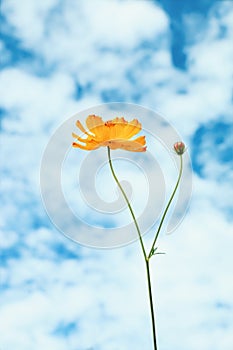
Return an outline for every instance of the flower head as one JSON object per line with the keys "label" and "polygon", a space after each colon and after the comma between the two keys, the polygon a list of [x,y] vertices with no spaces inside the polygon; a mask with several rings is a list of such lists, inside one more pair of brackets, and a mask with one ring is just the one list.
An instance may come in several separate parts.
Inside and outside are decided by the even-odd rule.
{"label": "flower head", "polygon": [[117,117],[115,119],[104,122],[101,117],[94,115],[89,115],[86,120],[86,124],[88,131],[84,128],[80,121],[76,121],[76,125],[82,132],[87,137],[83,138],[72,132],[72,136],[77,140],[73,143],[73,147],[79,148],[85,150],[93,150],[97,149],[101,147],[108,147],[113,150],[118,149],[123,149],[128,151],[137,152],[142,152],[146,151],[146,143],[145,136],[140,136],[135,139],[131,138],[141,131],[141,125],[136,118],[128,122],[122,116],[121,118]]}
{"label": "flower head", "polygon": [[174,144],[174,148],[175,152],[179,155],[181,155],[185,152],[186,148],[185,150],[185,144],[182,142],[177,142]]}

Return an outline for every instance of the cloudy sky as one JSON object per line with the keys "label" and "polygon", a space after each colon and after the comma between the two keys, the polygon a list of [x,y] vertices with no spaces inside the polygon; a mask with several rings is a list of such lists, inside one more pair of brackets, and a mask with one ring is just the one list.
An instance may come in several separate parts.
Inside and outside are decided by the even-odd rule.
{"label": "cloudy sky", "polygon": [[[232,226],[233,216],[233,117],[232,113],[233,33],[233,1],[229,0],[168,0],[148,1],[144,0],[57,1],[3,0],[1,6],[0,72],[1,192],[0,245],[1,251],[0,285],[1,289],[0,318],[0,350],[68,350],[105,350],[152,349],[150,323],[144,264],[138,241],[116,249],[94,249],[70,240],[55,226],[47,214],[41,197],[40,178],[41,164],[46,166],[49,175],[46,184],[52,186],[59,173],[54,166],[63,151],[62,190],[72,212],[81,218],[82,224],[77,225],[78,237],[85,237],[86,224],[90,226],[88,236],[98,228],[106,229],[107,235],[113,228],[132,223],[126,208],[121,202],[122,210],[115,216],[108,213],[107,203],[118,198],[115,186],[105,163],[106,151],[102,149],[87,159],[87,153],[66,147],[72,142],[70,132],[77,117],[84,118],[86,110],[99,111],[100,104],[116,102],[135,104],[153,112],[148,125],[149,117],[142,114],[140,121],[153,129],[159,118],[166,121],[169,129],[158,128],[152,136],[148,132],[148,150],[153,157],[148,156],[149,169],[144,174],[142,155],[135,158],[126,151],[128,162],[116,163],[121,180],[132,181],[129,191],[138,216],[146,210],[148,222],[155,213],[145,209],[148,198],[169,195],[177,175],[173,160],[174,156],[160,141],[166,138],[168,129],[179,133],[187,145],[187,168],[191,158],[193,186],[191,200],[184,219],[175,232],[168,236],[163,229],[158,245],[165,254],[153,258],[152,265],[153,294],[155,302],[159,350],[231,350],[233,342]],[[61,141],[53,143],[55,163],[43,163],[43,155],[54,135]],[[58,214],[65,235],[71,224],[55,198],[54,209]],[[95,209],[96,198],[84,176],[90,181],[95,165],[98,169],[94,186],[102,206],[99,211]],[[86,159],[89,171],[83,172],[81,185],[77,174],[82,170]],[[144,237],[148,248],[153,237],[153,229]],[[181,197],[187,205],[190,190],[188,186]],[[146,186],[153,175],[156,180],[152,190]],[[157,201],[157,216],[164,203],[163,199]],[[59,138],[61,127],[64,138]]]}

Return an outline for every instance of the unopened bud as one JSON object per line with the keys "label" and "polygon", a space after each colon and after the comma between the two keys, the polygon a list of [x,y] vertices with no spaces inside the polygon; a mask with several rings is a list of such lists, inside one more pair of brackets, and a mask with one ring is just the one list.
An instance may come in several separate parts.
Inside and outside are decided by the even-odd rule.
{"label": "unopened bud", "polygon": [[186,148],[185,150],[185,144],[182,142],[177,142],[174,144],[174,148],[175,152],[179,155],[181,155],[185,152]]}

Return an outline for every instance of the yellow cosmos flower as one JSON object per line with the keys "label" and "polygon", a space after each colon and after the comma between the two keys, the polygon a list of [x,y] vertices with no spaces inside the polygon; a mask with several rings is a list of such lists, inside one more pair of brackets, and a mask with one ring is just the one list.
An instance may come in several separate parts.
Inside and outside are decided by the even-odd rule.
{"label": "yellow cosmos flower", "polygon": [[137,152],[145,152],[146,148],[145,144],[146,144],[145,136],[140,136],[132,140],[131,138],[137,134],[141,131],[141,125],[136,118],[131,121],[127,122],[123,117],[119,118],[120,117],[104,122],[101,117],[93,115],[89,115],[86,120],[86,124],[88,131],[84,128],[80,121],[76,121],[76,126],[85,134],[86,138],[82,138],[74,133],[71,135],[77,140],[73,143],[73,147],[79,148],[85,150],[93,150],[97,149],[101,147],[108,147],[113,150],[118,149],[123,149],[128,151]]}

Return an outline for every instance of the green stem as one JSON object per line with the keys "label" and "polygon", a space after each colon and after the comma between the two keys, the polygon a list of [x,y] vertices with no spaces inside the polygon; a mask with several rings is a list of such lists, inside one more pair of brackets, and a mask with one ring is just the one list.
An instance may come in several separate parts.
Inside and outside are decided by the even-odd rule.
{"label": "green stem", "polygon": [[115,173],[113,168],[112,163],[110,152],[110,148],[108,146],[108,158],[111,171],[114,178],[121,192],[124,197],[129,209],[133,219],[139,238],[144,258],[146,265],[146,269],[148,286],[150,305],[151,316],[153,335],[153,340],[154,350],[157,350],[156,337],[155,319],[153,305],[152,292],[150,274],[149,263],[149,259],[147,256],[143,242],[142,237],[137,221],[130,203],[127,196],[118,179]]}
{"label": "green stem", "polygon": [[146,263],[147,280],[148,284],[149,298],[150,303],[151,319],[152,323],[153,337],[154,350],[157,350],[156,336],[155,319],[153,304],[152,291],[150,275],[149,262],[149,258],[148,260],[147,258]]}
{"label": "green stem", "polygon": [[131,214],[137,231],[142,249],[145,260],[147,259],[147,257],[144,245],[142,239],[141,233],[132,208],[130,203],[125,192],[120,183],[115,173],[113,168],[112,163],[110,152],[110,148],[108,146],[108,158],[111,171],[114,178],[121,192],[124,197],[129,209]]}
{"label": "green stem", "polygon": [[148,259],[150,259],[154,252],[154,248],[158,237],[163,224],[165,218],[168,210],[170,206],[176,192],[179,185],[182,173],[183,168],[183,164],[182,155],[180,155],[180,169],[177,181],[174,189],[166,207],[161,220],[157,231],[151,248],[150,252],[148,256]]}

